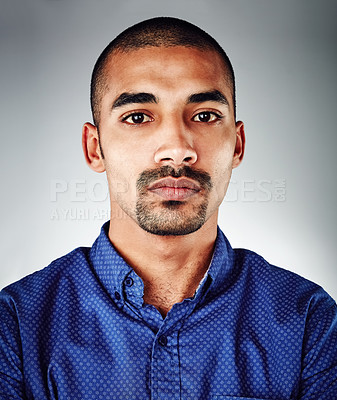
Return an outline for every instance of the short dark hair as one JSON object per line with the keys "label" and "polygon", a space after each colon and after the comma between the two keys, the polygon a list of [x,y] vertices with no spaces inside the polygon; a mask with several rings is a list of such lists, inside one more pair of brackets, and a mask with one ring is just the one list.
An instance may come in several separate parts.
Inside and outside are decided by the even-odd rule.
{"label": "short dark hair", "polygon": [[126,52],[147,47],[172,47],[179,46],[196,48],[205,51],[216,51],[221,57],[224,63],[227,79],[231,89],[234,109],[234,117],[236,113],[235,86],[234,70],[228,56],[216,40],[203,30],[189,22],[173,17],[156,17],[136,24],[128,28],[121,33],[113,40],[108,45],[103,51],[97,60],[94,67],[91,79],[91,91],[90,98],[94,124],[98,127],[100,116],[100,104],[106,88],[106,84],[104,68],[110,55],[115,51]]}

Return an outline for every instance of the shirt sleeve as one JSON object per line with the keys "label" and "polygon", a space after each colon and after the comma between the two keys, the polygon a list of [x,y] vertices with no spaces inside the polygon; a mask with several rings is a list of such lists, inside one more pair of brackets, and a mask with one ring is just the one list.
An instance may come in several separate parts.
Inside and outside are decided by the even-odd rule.
{"label": "shirt sleeve", "polygon": [[25,399],[23,386],[22,359],[22,352],[18,319],[13,300],[2,292],[0,292],[0,398],[3,399],[12,400]]}
{"label": "shirt sleeve", "polygon": [[300,387],[300,394],[299,399],[304,400],[314,399],[317,400],[330,400],[337,399],[337,310],[336,303],[329,297],[325,296],[317,301],[313,301],[310,307],[306,327],[306,332],[303,345],[302,372]]}

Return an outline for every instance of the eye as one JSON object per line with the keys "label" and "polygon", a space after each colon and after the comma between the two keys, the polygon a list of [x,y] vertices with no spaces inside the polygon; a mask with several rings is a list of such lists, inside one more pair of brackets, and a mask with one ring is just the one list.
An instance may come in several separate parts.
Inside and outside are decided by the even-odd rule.
{"label": "eye", "polygon": [[138,113],[133,113],[126,116],[122,119],[122,122],[127,122],[125,123],[133,125],[146,123],[148,122],[151,122],[153,119],[145,113],[137,112]]}
{"label": "eye", "polygon": [[205,123],[214,122],[222,118],[223,117],[214,112],[207,111],[203,111],[195,115],[192,119],[193,121],[198,122],[203,122]]}

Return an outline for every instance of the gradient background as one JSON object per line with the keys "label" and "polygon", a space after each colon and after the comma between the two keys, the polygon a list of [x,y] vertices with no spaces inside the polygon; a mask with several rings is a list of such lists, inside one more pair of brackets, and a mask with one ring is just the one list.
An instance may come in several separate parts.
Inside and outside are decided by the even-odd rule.
{"label": "gradient background", "polygon": [[246,155],[243,164],[234,171],[232,185],[222,206],[219,223],[234,247],[245,247],[260,253],[270,262],[296,272],[320,284],[337,300],[336,241],[336,121],[337,27],[335,21],[337,1],[283,0],[173,0],[169,2],[149,0],[4,0],[0,12],[1,126],[2,163],[1,170],[1,249],[0,288],[48,264],[54,259],[81,245],[89,246],[99,233],[100,227],[107,218],[108,204],[104,175],[94,174],[85,164],[81,148],[81,128],[84,121],[91,120],[89,104],[89,81],[94,62],[107,43],[126,27],[146,18],[162,15],[180,17],[195,23],[215,37],[231,58],[236,72],[238,119],[245,121],[247,140]]}

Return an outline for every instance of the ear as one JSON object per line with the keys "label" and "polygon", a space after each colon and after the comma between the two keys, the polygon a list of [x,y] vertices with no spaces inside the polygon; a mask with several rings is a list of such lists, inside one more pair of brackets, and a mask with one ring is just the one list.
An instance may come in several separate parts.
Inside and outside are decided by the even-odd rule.
{"label": "ear", "polygon": [[232,168],[235,168],[240,165],[244,155],[245,145],[245,138],[244,125],[242,121],[237,121],[236,124],[236,143],[235,147],[233,160],[232,164]]}
{"label": "ear", "polygon": [[100,149],[99,143],[98,132],[97,127],[92,124],[88,122],[83,125],[82,134],[82,145],[84,154],[86,161],[90,168],[96,172],[104,172],[105,168],[103,158]]}

